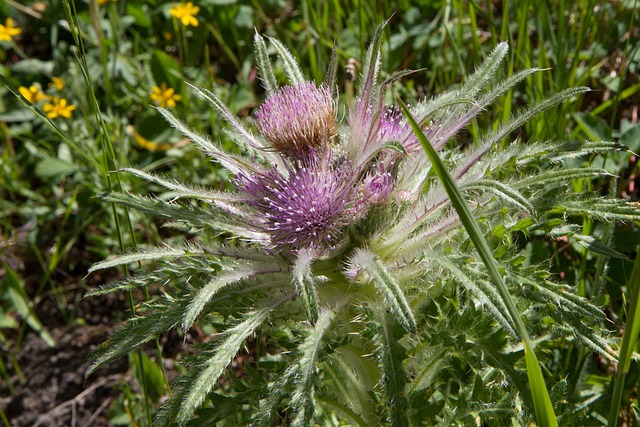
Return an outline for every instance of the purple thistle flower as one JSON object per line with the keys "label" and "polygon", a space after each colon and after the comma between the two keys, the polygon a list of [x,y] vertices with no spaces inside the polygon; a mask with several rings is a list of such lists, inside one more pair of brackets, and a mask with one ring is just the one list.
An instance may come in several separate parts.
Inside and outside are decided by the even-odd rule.
{"label": "purple thistle flower", "polygon": [[321,151],[329,145],[330,140],[336,132],[336,121],[335,104],[329,88],[322,86],[318,88],[313,82],[304,82],[293,87],[287,86],[265,100],[256,113],[256,122],[262,135],[273,147],[277,151],[293,158],[302,158],[312,149]]}
{"label": "purple thistle flower", "polygon": [[379,117],[377,125],[377,138],[380,142],[397,141],[401,142],[409,152],[409,146],[413,146],[413,139],[417,145],[417,138],[404,117],[401,110],[398,106],[389,106]]}
{"label": "purple thistle flower", "polygon": [[[371,104],[364,106],[365,100],[358,100],[355,108],[350,112],[349,125],[351,129],[349,145],[347,149],[350,151],[352,160],[355,160],[355,164],[360,165],[359,160],[368,159],[385,144],[395,141],[400,143],[408,153],[420,148],[419,142],[398,106],[385,106],[378,104],[376,108]],[[398,152],[391,153],[387,151],[384,155],[386,159],[390,161],[397,158]]]}
{"label": "purple thistle flower", "polygon": [[247,203],[256,210],[259,227],[271,236],[271,244],[274,249],[296,252],[302,249],[330,250],[340,241],[344,234],[344,228],[357,218],[360,209],[356,207],[357,185],[354,185],[353,173],[349,163],[343,159],[335,159],[330,149],[320,157],[313,149],[307,157],[287,166],[288,176],[284,176],[274,168],[252,176],[242,174],[237,177],[236,184],[240,191],[245,194]]}
{"label": "purple thistle flower", "polygon": [[394,188],[393,176],[385,167],[385,163],[381,162],[380,163],[377,171],[365,179],[363,187],[363,194],[366,201],[372,204],[378,204],[386,202],[389,199],[393,192]]}

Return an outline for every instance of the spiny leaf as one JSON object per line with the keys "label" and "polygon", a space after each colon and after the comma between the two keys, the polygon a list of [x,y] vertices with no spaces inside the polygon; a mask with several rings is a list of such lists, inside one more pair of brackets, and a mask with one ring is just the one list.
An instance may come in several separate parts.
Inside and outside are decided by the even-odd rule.
{"label": "spiny leaf", "polygon": [[242,125],[238,119],[216,95],[207,89],[199,88],[188,83],[191,88],[195,90],[197,94],[206,100],[222,115],[223,119],[229,123],[245,143],[252,148],[260,150],[264,148],[262,143]]}
{"label": "spiny leaf", "polygon": [[589,235],[585,235],[575,234],[570,236],[577,241],[581,245],[588,249],[591,252],[611,257],[623,259],[628,259],[628,257],[624,254],[615,250],[607,245],[604,244],[597,239]]}
{"label": "spiny leaf", "polygon": [[592,154],[597,154],[618,151],[627,151],[628,148],[616,142],[608,141],[573,141],[560,144],[561,145],[554,144],[543,157],[553,162],[559,162],[565,160],[584,156]]}
{"label": "spiny leaf", "polygon": [[586,87],[570,88],[554,94],[548,98],[530,105],[515,116],[486,137],[482,145],[487,149],[514,130],[524,124],[535,116],[557,105],[566,100],[589,91],[590,89]]}
{"label": "spiny leaf", "polygon": [[358,96],[361,101],[353,121],[352,129],[361,129],[364,122],[368,106],[377,104],[377,90],[374,90],[377,84],[380,62],[380,52],[382,41],[382,36],[383,30],[389,20],[382,23],[377,29],[367,51],[366,58],[363,68]]}
{"label": "spiny leaf", "polygon": [[120,281],[113,282],[102,285],[99,288],[93,289],[86,293],[84,297],[94,297],[116,292],[128,292],[144,286],[148,286],[159,282],[159,278],[151,274],[148,275],[138,275],[124,279]]}
{"label": "spiny leaf", "polygon": [[620,221],[627,222],[640,220],[640,204],[637,202],[630,202],[620,199],[610,199],[594,198],[588,202],[580,200],[571,200],[563,201],[562,205],[554,208],[551,212],[572,215],[586,215],[596,219],[608,221]]}
{"label": "spiny leaf", "polygon": [[91,374],[101,366],[117,359],[138,348],[143,344],[157,337],[161,334],[175,327],[180,321],[186,302],[182,300],[165,301],[166,304],[156,303],[153,307],[153,314],[141,317],[135,317],[128,320],[126,324],[115,332],[106,343],[99,347],[89,356],[96,360],[89,368],[86,373],[87,376]]}
{"label": "spiny leaf", "polygon": [[122,265],[127,265],[133,263],[144,261],[152,261],[179,257],[185,255],[185,250],[178,248],[154,248],[125,255],[122,255],[96,263],[91,266],[88,271],[89,274],[101,269],[111,268]]}
{"label": "spiny leaf", "polygon": [[528,186],[539,185],[547,186],[558,183],[565,183],[575,179],[589,178],[593,178],[601,176],[611,176],[606,170],[598,168],[565,168],[567,169],[553,170],[545,172],[532,176],[528,176],[524,178],[518,183],[514,184],[514,188],[523,188]]}
{"label": "spiny leaf", "polygon": [[394,327],[391,317],[384,311],[380,310],[378,313],[379,323],[378,328],[378,339],[381,343],[378,349],[379,356],[382,363],[384,389],[389,410],[388,418],[388,425],[395,427],[402,427],[409,426],[408,417],[408,403],[405,393],[405,386],[407,382],[407,376],[403,366],[403,362],[406,357],[406,352],[398,342],[398,338],[401,334],[398,327]]}
{"label": "spiny leaf", "polygon": [[399,103],[413,130],[433,166],[440,181],[445,189],[469,236],[487,269],[491,278],[495,285],[525,346],[525,356],[531,389],[538,422],[547,426],[558,426],[537,359],[531,348],[529,336],[523,321],[507,288],[498,269],[497,264],[485,239],[479,227],[460,191],[435,150],[403,102],[398,98]]}
{"label": "spiny leaf", "polygon": [[158,111],[169,123],[172,126],[188,138],[194,143],[203,151],[208,155],[215,158],[220,164],[232,173],[236,174],[245,167],[249,167],[241,161],[222,151],[205,136],[203,136],[191,130],[171,113],[167,110],[158,107]]}
{"label": "spiny leaf", "polygon": [[189,378],[187,383],[169,399],[180,399],[180,409],[177,415],[177,422],[182,423],[187,422],[194,412],[200,405],[208,393],[215,385],[217,381],[243,344],[248,336],[254,333],[257,328],[266,320],[269,313],[285,301],[281,299],[266,306],[258,308],[253,312],[245,316],[245,320],[225,332],[225,339],[199,369],[192,369],[191,372],[197,373]]}
{"label": "spiny leaf", "polygon": [[415,331],[417,326],[414,316],[403,292],[394,278],[376,255],[368,250],[361,248],[357,248],[352,258],[352,263],[365,271],[368,277],[382,294],[386,302],[400,324],[408,331]]}
{"label": "spiny leaf", "polygon": [[473,96],[481,90],[491,78],[493,78],[498,67],[508,52],[509,48],[507,42],[503,42],[498,44],[487,58],[482,64],[467,80],[465,84],[461,87],[460,92],[466,96]]}
{"label": "spiny leaf", "polygon": [[531,277],[526,277],[520,274],[510,272],[513,281],[521,285],[531,295],[527,298],[537,301],[552,305],[556,311],[564,311],[579,314],[583,318],[589,318],[602,320],[603,314],[598,308],[594,306],[587,300],[579,296],[572,293],[568,287],[550,282],[544,279],[540,279],[536,280]]}
{"label": "spiny leaf", "polygon": [[337,53],[335,47],[332,50],[331,56],[329,64],[327,68],[327,72],[325,76],[324,83],[329,89],[334,96],[334,86],[336,85],[337,67],[338,69]]}
{"label": "spiny leaf", "polygon": [[232,270],[220,274],[214,278],[198,291],[189,305],[184,315],[182,326],[184,330],[188,330],[193,324],[204,308],[211,299],[214,296],[224,288],[229,285],[254,277],[258,275],[272,273],[282,271],[278,264],[260,267],[256,265],[250,265],[241,267],[237,267]]}
{"label": "spiny leaf", "polygon": [[488,190],[505,200],[511,203],[530,214],[533,214],[535,210],[532,204],[521,194],[513,188],[506,184],[498,181],[487,179],[483,179],[463,186],[462,189],[467,190],[479,189],[482,190]]}
{"label": "spiny leaf", "polygon": [[254,41],[256,60],[259,72],[268,97],[276,93],[278,89],[276,78],[270,61],[264,39],[257,32],[254,36]]}
{"label": "spiny leaf", "polygon": [[305,250],[301,250],[297,257],[293,267],[293,276],[297,292],[303,303],[307,317],[311,324],[315,324],[318,318],[318,303],[315,283],[311,269],[311,265],[315,257],[311,251]]}
{"label": "spiny leaf", "polygon": [[478,277],[477,271],[473,280],[469,274],[474,274],[459,268],[445,257],[441,257],[434,254],[428,254],[428,258],[436,262],[451,272],[460,284],[470,291],[479,301],[484,306],[488,308],[492,315],[500,325],[506,329],[511,335],[517,338],[516,328],[509,319],[509,312],[504,302],[494,288],[490,287],[488,282]]}
{"label": "spiny leaf", "polygon": [[122,171],[131,173],[141,178],[159,185],[169,190],[175,191],[174,198],[180,198],[184,197],[189,198],[194,198],[211,202],[215,201],[226,202],[237,202],[241,200],[238,196],[232,193],[190,187],[173,179],[167,179],[155,174],[148,173],[141,170],[130,168],[123,168]]}
{"label": "spiny leaf", "polygon": [[324,309],[319,313],[317,322],[314,328],[310,330],[309,336],[305,340],[300,346],[301,354],[299,362],[294,365],[293,369],[289,371],[288,376],[292,378],[295,386],[291,401],[291,405],[297,413],[292,423],[293,427],[301,427],[312,426],[315,412],[315,384],[317,376],[317,366],[320,354],[322,341],[325,334],[329,329],[335,316],[334,310]]}
{"label": "spiny leaf", "polygon": [[503,80],[485,94],[482,97],[478,102],[478,106],[484,108],[484,106],[489,105],[498,98],[506,93],[527,77],[541,70],[537,68],[531,68],[529,69],[522,70],[514,74]]}
{"label": "spiny leaf", "polygon": [[285,46],[278,40],[274,38],[269,37],[270,41],[276,49],[284,65],[285,72],[290,81],[292,86],[294,86],[304,82],[305,81],[304,76],[295,58]]}
{"label": "spiny leaf", "polygon": [[[461,177],[500,140],[517,128],[523,125],[536,115],[572,97],[589,91],[589,88],[583,87],[578,87],[569,89],[555,94],[550,97],[531,105],[524,109],[519,111],[518,114],[502,125],[496,130],[490,133],[484,137],[478,146],[472,153],[465,156],[466,161],[461,161],[462,165],[453,175],[457,177]],[[528,69],[515,74],[503,82],[490,92],[480,101],[476,110],[473,110],[460,120],[466,122],[479,113],[482,107],[504,93],[521,80],[530,74],[539,70],[535,69]],[[447,141],[457,130],[453,129],[446,134]]]}
{"label": "spiny leaf", "polygon": [[331,354],[328,362],[322,367],[331,377],[331,396],[335,396],[336,400],[350,402],[350,406],[357,412],[359,421],[365,419],[366,423],[357,425],[376,425],[375,405],[369,393],[380,380],[380,371],[373,361],[364,357],[362,349],[354,345],[348,344],[339,347]]}
{"label": "spiny leaf", "polygon": [[268,237],[263,233],[249,229],[246,225],[238,223],[234,223],[234,220],[226,221],[214,212],[210,210],[206,210],[195,206],[182,206],[177,204],[135,195],[131,194],[114,193],[102,196],[103,200],[128,206],[151,215],[165,217],[175,221],[183,221],[191,226],[206,227],[210,227],[222,231],[228,232],[240,237],[253,241],[267,241]]}

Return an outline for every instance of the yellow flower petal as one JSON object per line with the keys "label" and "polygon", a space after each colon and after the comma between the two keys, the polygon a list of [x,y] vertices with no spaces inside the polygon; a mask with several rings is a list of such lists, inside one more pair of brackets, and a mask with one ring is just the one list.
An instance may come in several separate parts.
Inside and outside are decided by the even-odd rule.
{"label": "yellow flower petal", "polygon": [[200,10],[199,6],[194,6],[192,2],[186,2],[188,3],[181,2],[181,3],[172,7],[169,11],[170,15],[180,20],[183,25],[187,26],[191,25],[194,26],[198,26],[199,22],[195,16]]}
{"label": "yellow flower petal", "polygon": [[50,87],[54,87],[57,91],[61,91],[63,90],[65,85],[63,80],[61,78],[57,77],[53,77],[52,76],[51,81],[49,84]]}

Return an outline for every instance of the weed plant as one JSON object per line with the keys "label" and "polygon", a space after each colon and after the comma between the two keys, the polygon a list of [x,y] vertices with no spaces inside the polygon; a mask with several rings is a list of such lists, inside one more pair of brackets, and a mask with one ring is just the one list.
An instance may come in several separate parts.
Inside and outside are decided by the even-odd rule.
{"label": "weed plant", "polygon": [[[138,262],[151,263],[149,271],[94,291],[92,295],[135,289],[142,285],[162,285],[164,296],[150,304],[95,353],[96,367],[119,358],[174,327],[188,331],[196,322],[220,333],[220,340],[200,347],[159,412],[158,424],[187,423],[195,413],[198,423],[249,421],[258,426],[292,422],[293,426],[332,425],[340,420],[359,425],[465,424],[473,420],[507,423],[534,416],[541,425],[558,425],[534,350],[537,342],[548,351],[574,340],[613,362],[617,355],[597,326],[605,320],[599,310],[568,287],[554,282],[545,265],[529,263],[516,242],[538,236],[565,238],[598,249],[567,220],[577,216],[622,222],[640,219],[640,210],[623,200],[567,191],[568,180],[609,175],[606,170],[592,167],[568,168],[563,160],[623,149],[618,144],[606,141],[517,143],[495,151],[496,144],[532,117],[588,90],[580,87],[565,90],[521,110],[463,153],[445,148],[448,141],[497,98],[539,70],[526,69],[495,83],[491,79],[509,50],[501,43],[462,86],[402,109],[384,104],[385,90],[406,72],[382,80],[379,73],[383,27],[379,28],[367,52],[357,94],[340,121],[333,68],[320,86],[306,80],[294,57],[276,38],[269,41],[284,67],[289,85],[279,88],[263,37],[255,35],[256,58],[267,97],[255,114],[256,133],[246,128],[211,90],[194,88],[229,124],[242,153],[229,154],[162,108],[158,110],[172,125],[231,173],[235,191],[216,192],[134,169],[125,170],[173,192],[173,200],[165,201],[112,192],[104,200],[165,218],[183,228],[198,230],[199,241],[133,253],[94,265],[90,271]],[[265,336],[270,350],[260,353],[242,381],[231,381],[227,389],[215,389],[248,337]],[[582,404],[562,407],[562,423],[583,422]],[[566,384],[560,383],[555,398],[567,399]],[[459,407],[461,394],[469,406]],[[212,237],[223,232],[223,243]]]}
{"label": "weed plant", "polygon": [[[637,9],[632,2],[520,3],[428,2],[424,4],[302,1],[283,8],[279,2],[193,2],[199,9],[172,11],[179,3],[92,0],[85,2],[7,2],[2,5],[2,90],[20,97],[2,97],[2,249],[2,342],[11,346],[0,369],[7,382],[23,336],[30,328],[54,345],[38,312],[40,300],[53,298],[64,323],[74,322],[79,280],[91,262],[117,250],[161,242],[164,249],[145,249],[93,267],[125,265],[137,273],[99,291],[130,290],[132,318],[97,357],[100,364],[135,350],[129,361],[144,394],[127,391],[112,409],[112,420],[149,424],[166,383],[157,339],[170,327],[187,334],[192,323],[207,336],[157,418],[162,421],[194,419],[188,423],[316,423],[382,424],[420,422],[431,424],[509,423],[536,419],[540,423],[615,425],[620,407],[626,420],[633,416],[636,401],[630,394],[638,367],[632,362],[637,328],[638,269],[632,260],[638,246],[637,209],[619,198],[635,200],[639,128],[633,114],[638,91]],[[298,161],[312,169],[322,163],[279,148],[272,134],[284,125],[269,118],[283,86],[329,90],[336,129],[327,131],[329,143],[313,143],[318,155],[330,147],[328,175],[301,174]],[[320,182],[344,194],[327,239],[303,239],[305,248],[269,223],[270,213],[257,197],[293,174],[312,189]],[[433,163],[421,150],[421,134],[410,131],[410,116],[416,118],[469,207],[500,269],[496,277],[459,209]],[[535,365],[522,356],[527,346],[538,356],[550,394],[536,380]],[[234,371],[247,341],[261,344],[247,355],[254,362]],[[407,116],[385,105],[400,104],[394,93],[412,105]],[[393,14],[390,24],[372,40],[373,28]],[[36,277],[25,274],[24,260],[42,270]],[[141,352],[145,341],[157,341],[150,358]],[[621,344],[614,336],[625,318],[628,326]],[[254,28],[272,38],[259,39],[254,53]],[[194,379],[204,365],[208,381]],[[221,160],[212,164],[198,148]],[[619,362],[615,377],[605,369]],[[421,72],[391,74],[411,67]],[[367,140],[371,152],[357,150]],[[285,196],[297,186],[279,188]],[[143,209],[124,210],[112,203]]]}

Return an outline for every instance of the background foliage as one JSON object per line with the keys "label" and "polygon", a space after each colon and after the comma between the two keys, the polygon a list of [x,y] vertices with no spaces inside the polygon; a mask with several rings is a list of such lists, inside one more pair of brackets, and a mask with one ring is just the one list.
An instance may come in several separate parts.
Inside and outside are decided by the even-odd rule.
{"label": "background foliage", "polygon": [[[568,87],[587,85],[595,90],[536,117],[519,131],[521,140],[614,140],[636,152],[640,151],[640,127],[637,122],[640,61],[637,6],[634,1],[535,2],[459,1],[382,2],[342,1],[313,2],[206,0],[196,2],[198,26],[185,25],[169,11],[177,4],[151,0],[67,2],[53,0],[0,3],[0,19],[6,34],[10,17],[21,32],[1,41],[0,132],[2,136],[0,176],[0,248],[2,283],[0,320],[3,355],[0,370],[7,385],[22,381],[18,362],[24,338],[34,333],[54,347],[50,329],[81,325],[87,320],[77,316],[80,300],[89,287],[84,277],[91,264],[120,249],[197,238],[189,229],[182,234],[162,227],[163,221],[116,207],[95,196],[118,189],[172,199],[172,193],[138,180],[134,175],[114,173],[119,168],[132,166],[214,188],[228,187],[225,174],[173,130],[150,105],[163,103],[190,126],[235,150],[222,118],[190,92],[184,81],[211,89],[235,114],[248,120],[265,93],[255,73],[252,38],[255,31],[280,39],[297,57],[309,78],[323,80],[334,44],[338,54],[338,83],[345,94],[355,93],[349,66],[361,64],[373,30],[384,19],[392,17],[384,33],[382,71],[387,74],[406,68],[425,70],[404,78],[398,90],[405,101],[435,95],[457,83],[483,61],[499,41],[508,41],[511,47],[502,75],[530,67],[551,68],[525,81],[474,122],[456,143],[464,145],[512,114],[516,107],[539,100]],[[627,303],[634,283],[631,274],[640,236],[637,224],[610,225],[586,219],[578,224],[580,234],[598,240],[600,251],[592,252],[574,241],[529,240],[524,249],[531,262],[552,259],[553,272],[604,310],[610,321],[602,325],[620,336],[627,318]],[[111,422],[146,423],[164,392],[166,374],[158,362],[165,343],[158,341],[150,350],[129,357],[133,377],[147,386],[131,388],[127,381],[109,411]],[[546,355],[545,374],[554,384],[570,377],[567,388],[580,390],[607,409],[616,366],[581,349],[572,347]],[[575,179],[572,184],[576,190],[587,189],[636,201],[638,197],[637,157],[627,151],[577,160],[574,166],[589,165],[605,168],[618,179]],[[635,420],[638,365],[624,362],[627,379],[620,395],[625,419]],[[24,100],[10,94],[32,86],[46,97],[34,102],[36,110],[26,107]],[[131,313],[146,300],[159,298],[144,291],[127,296]],[[76,108],[54,116],[55,96]],[[605,422],[608,413],[604,410],[592,414],[592,423]],[[189,339],[204,342],[213,331],[204,331]],[[469,333],[483,335],[482,323]],[[628,256],[608,258],[596,252]],[[126,273],[113,271],[100,280]],[[289,338],[277,337],[281,346]]]}

